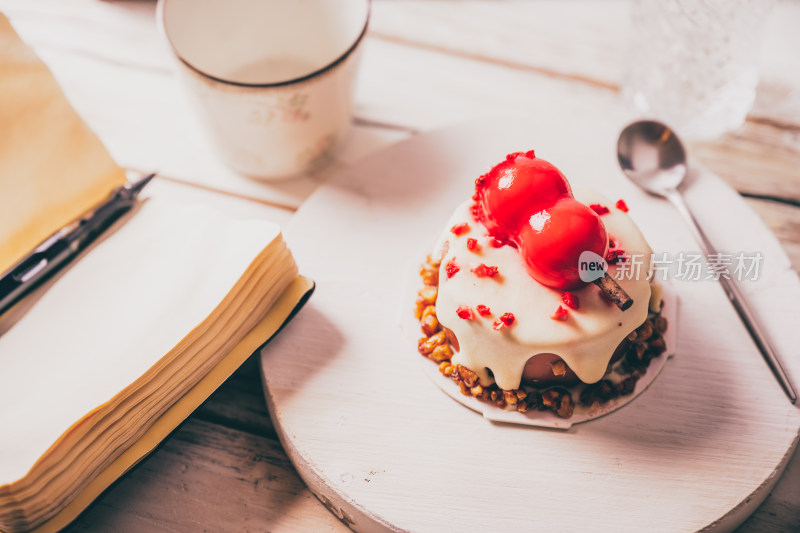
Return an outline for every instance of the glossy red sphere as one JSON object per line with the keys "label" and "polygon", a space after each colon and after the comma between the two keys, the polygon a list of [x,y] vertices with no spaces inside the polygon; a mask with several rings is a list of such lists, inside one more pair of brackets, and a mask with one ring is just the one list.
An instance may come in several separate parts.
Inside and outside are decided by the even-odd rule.
{"label": "glossy red sphere", "polygon": [[522,154],[513,154],[492,169],[485,177],[485,185],[482,196],[482,204],[486,217],[485,225],[496,237],[514,241],[512,237],[526,221],[531,213],[553,205],[559,198],[572,195],[570,187],[565,177],[555,166],[544,160]]}
{"label": "glossy red sphere", "polygon": [[551,207],[535,213],[529,218],[529,222],[520,228],[516,242],[529,273],[539,282],[550,287],[563,290],[575,288],[585,285],[579,276],[579,256],[585,251],[591,251],[603,257],[607,241],[606,230],[599,216],[587,206],[570,197],[561,198]]}
{"label": "glossy red sphere", "polygon": [[574,289],[586,284],[580,280],[578,267],[580,254],[590,250],[604,258],[607,244],[607,234],[600,216],[587,206],[575,200],[566,178],[556,167],[544,160],[535,157],[532,152],[511,154],[478,181],[476,193],[477,206],[483,222],[492,236],[516,245],[530,275],[544,285],[558,289]]}

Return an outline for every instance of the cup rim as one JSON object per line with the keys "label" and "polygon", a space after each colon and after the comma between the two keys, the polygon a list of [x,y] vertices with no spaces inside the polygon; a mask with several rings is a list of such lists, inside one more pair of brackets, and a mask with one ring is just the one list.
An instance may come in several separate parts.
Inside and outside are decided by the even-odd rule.
{"label": "cup rim", "polygon": [[371,16],[372,0],[366,0],[366,12],[363,26],[359,34],[350,46],[337,58],[322,67],[302,76],[278,82],[264,83],[254,83],[238,82],[213,75],[193,65],[181,55],[169,35],[164,20],[164,14],[165,4],[170,0],[158,0],[156,14],[158,27],[176,58],[192,71],[205,78],[227,85],[252,88],[270,88],[288,86],[306,81],[332,70],[347,59],[357,48],[366,34]]}

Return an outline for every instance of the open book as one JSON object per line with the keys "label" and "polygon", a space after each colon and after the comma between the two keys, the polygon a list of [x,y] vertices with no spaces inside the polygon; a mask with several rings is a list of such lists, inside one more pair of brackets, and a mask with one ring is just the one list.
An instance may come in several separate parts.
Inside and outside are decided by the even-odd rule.
{"label": "open book", "polygon": [[[182,205],[153,196],[145,199],[70,266],[0,317],[0,531],[54,530],[64,526],[119,476],[147,454],[222,383],[252,353],[271,337],[314,286],[300,276],[276,224],[254,220],[233,220],[204,206]],[[69,105],[47,69],[19,39],[0,14],[0,273],[8,268],[50,234],[88,209],[125,180],[122,172]]]}

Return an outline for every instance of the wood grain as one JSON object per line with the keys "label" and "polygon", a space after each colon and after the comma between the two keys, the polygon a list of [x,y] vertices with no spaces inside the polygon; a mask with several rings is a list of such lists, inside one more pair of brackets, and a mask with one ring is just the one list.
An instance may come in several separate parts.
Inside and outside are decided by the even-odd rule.
{"label": "wood grain", "polygon": [[789,256],[795,270],[800,272],[800,208],[768,200],[746,198],[747,202],[758,214],[780,241]]}
{"label": "wood grain", "polygon": [[[583,114],[598,106],[618,105],[615,87],[621,71],[625,30],[608,28],[609,19],[621,25],[627,20],[627,2],[593,2],[579,10],[554,2],[465,2],[442,23],[443,2],[376,2],[375,6],[360,79],[356,130],[338,158],[334,170],[405,136],[367,127],[375,122],[399,125],[413,130],[428,129],[493,114],[536,113],[553,102],[571,102],[559,112]],[[0,3],[24,38],[29,41],[51,67],[73,103],[124,166],[157,170],[175,179],[271,201],[278,205],[297,207],[332,171],[305,181],[278,185],[253,182],[232,174],[220,163],[205,139],[171,74],[173,64],[155,26],[152,2],[91,3],[44,0],[35,3],[5,0]],[[718,141],[699,147],[698,158],[746,192],[753,189],[754,176],[775,195],[798,199],[797,171],[800,151],[797,131],[756,122]],[[787,113],[758,115],[785,125]],[[724,161],[743,160],[743,168],[730,172]],[[160,124],[156,135],[147,125]],[[793,79],[795,69],[788,69],[786,75]],[[137,116],[137,124],[132,125],[129,116]]]}
{"label": "wood grain", "polygon": [[738,528],[738,533],[783,532],[800,531],[800,488],[794,480],[800,479],[800,448],[789,463],[781,479],[771,493],[769,498],[761,505],[757,511]]}
{"label": "wood grain", "polygon": [[155,23],[155,2],[102,2],[41,0],[34,3],[2,0],[0,10],[6,11],[15,28],[49,66],[72,104],[103,141],[117,162],[125,167],[158,172],[177,181],[257,199],[275,206],[296,209],[327,177],[371,151],[406,137],[409,133],[401,128],[388,128],[366,122],[356,122],[340,149],[326,166],[289,181],[270,182],[255,180],[239,175],[226,167],[217,155],[173,74],[175,62]]}
{"label": "wood grain", "polygon": [[800,204],[800,130],[783,129],[767,124],[748,122],[745,126],[713,142],[695,143],[690,145],[691,152],[698,160],[716,173],[740,192],[754,194],[765,194]]}
{"label": "wood grain", "polygon": [[[376,2],[371,27],[374,36],[391,41],[438,51],[450,55],[498,64],[511,68],[559,77],[614,90],[619,87],[625,68],[630,2],[620,0],[576,3],[551,0],[532,2],[521,1],[491,2],[472,1],[460,2],[458,10],[447,10],[447,0],[418,0],[402,2]],[[791,52],[800,48],[800,36],[793,30],[792,21],[800,18],[800,3],[784,1],[777,4],[768,22],[760,59],[761,81],[755,105],[749,116],[755,119],[765,119],[786,127],[800,126],[800,69]]]}

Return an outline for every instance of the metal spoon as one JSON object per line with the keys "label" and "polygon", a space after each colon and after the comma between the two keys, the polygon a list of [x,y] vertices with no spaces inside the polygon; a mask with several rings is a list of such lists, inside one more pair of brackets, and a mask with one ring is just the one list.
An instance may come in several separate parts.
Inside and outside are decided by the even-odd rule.
{"label": "metal spoon", "polygon": [[[618,161],[624,173],[636,184],[650,194],[663,197],[670,201],[684,218],[692,234],[705,257],[717,253],[699,226],[678,189],[686,177],[688,168],[685,150],[679,138],[664,124],[653,121],[638,121],[629,125],[621,132],[618,142]],[[779,383],[792,403],[796,402],[797,396],[787,375],[782,367],[775,351],[768,339],[765,331],[748,305],[742,293],[733,280],[722,275],[718,278],[724,290]]]}

